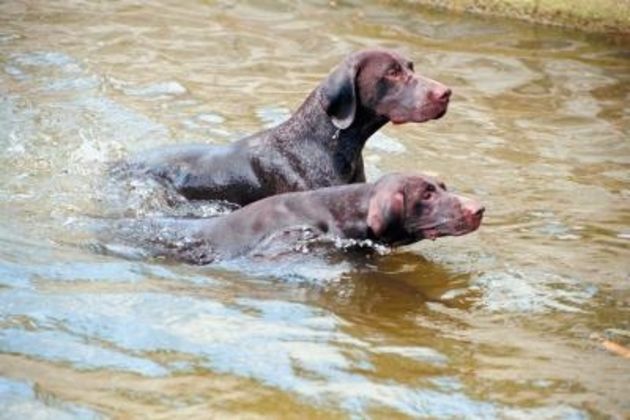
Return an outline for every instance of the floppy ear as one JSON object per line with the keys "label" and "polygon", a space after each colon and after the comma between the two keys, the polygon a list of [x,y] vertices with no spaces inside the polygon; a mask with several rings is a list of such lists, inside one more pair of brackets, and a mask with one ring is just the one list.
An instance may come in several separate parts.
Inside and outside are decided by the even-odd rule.
{"label": "floppy ear", "polygon": [[402,221],[404,214],[404,203],[405,199],[403,191],[399,190],[394,190],[387,188],[382,188],[375,193],[370,199],[369,203],[367,219],[367,224],[377,238],[382,236],[392,224]]}
{"label": "floppy ear", "polygon": [[339,129],[347,129],[353,122],[355,117],[357,97],[355,83],[358,70],[358,63],[354,60],[341,63],[328,77],[322,84],[322,91],[325,101],[325,111],[330,116],[335,127]]}

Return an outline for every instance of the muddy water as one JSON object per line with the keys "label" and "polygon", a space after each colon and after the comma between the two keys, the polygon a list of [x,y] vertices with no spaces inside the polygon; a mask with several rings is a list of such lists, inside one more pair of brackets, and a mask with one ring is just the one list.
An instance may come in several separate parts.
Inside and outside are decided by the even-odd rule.
{"label": "muddy water", "polygon": [[[630,62],[627,49],[571,33],[407,9],[388,2],[212,2],[122,2],[5,2],[0,5],[0,397],[3,418],[50,418],[283,416],[320,418],[393,417],[578,418],[630,414],[630,361],[605,350],[600,340],[629,344],[630,146]],[[224,266],[194,267],[157,261],[127,260],[97,253],[83,224],[111,214],[101,172],[108,162],[156,145],[195,141],[222,144],[284,119],[340,58],[351,50],[376,45],[395,48],[412,58],[421,73],[449,84],[455,91],[449,113],[441,120],[420,125],[388,126],[370,141],[365,154],[369,178],[394,170],[438,172],[451,187],[481,199],[488,209],[484,225],[475,235],[417,244],[385,255],[363,256],[343,251],[324,257],[307,253],[278,261],[239,261]],[[138,214],[150,206],[151,196],[132,204]]]}

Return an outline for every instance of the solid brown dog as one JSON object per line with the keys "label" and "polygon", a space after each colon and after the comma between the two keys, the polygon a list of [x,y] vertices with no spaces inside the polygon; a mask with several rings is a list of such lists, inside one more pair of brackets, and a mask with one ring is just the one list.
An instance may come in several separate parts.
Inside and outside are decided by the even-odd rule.
{"label": "solid brown dog", "polygon": [[126,220],[118,224],[117,235],[127,242],[132,241],[153,256],[170,258],[196,264],[204,264],[248,255],[263,242],[295,240],[291,232],[308,232],[309,239],[320,237],[363,240],[369,239],[376,243],[391,246],[407,245],[424,239],[434,239],[444,236],[459,236],[475,231],[480,225],[485,208],[477,201],[448,192],[443,183],[431,177],[420,175],[391,174],[383,177],[378,182],[332,187],[310,191],[281,194],[258,201],[226,215],[207,219],[185,219],[161,218]]}

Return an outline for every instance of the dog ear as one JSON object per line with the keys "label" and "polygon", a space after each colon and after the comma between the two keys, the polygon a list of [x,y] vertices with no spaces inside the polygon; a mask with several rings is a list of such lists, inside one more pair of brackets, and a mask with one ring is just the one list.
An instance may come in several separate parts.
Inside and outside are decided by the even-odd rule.
{"label": "dog ear", "polygon": [[394,190],[390,188],[385,188],[377,186],[376,191],[370,199],[368,208],[367,223],[376,238],[380,237],[394,224],[402,221],[404,217],[405,197],[402,189]]}
{"label": "dog ear", "polygon": [[358,63],[354,60],[340,64],[322,84],[322,91],[325,102],[325,111],[330,116],[335,127],[342,130],[347,128],[353,123],[355,116],[357,104],[356,79],[358,71]]}

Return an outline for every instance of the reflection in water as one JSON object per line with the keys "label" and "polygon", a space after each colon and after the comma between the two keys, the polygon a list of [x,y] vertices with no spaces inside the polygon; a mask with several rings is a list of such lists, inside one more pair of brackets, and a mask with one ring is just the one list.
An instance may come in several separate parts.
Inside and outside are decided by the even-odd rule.
{"label": "reflection in water", "polygon": [[[483,20],[464,19],[375,2],[360,4],[225,2],[135,5],[125,1],[113,3],[0,4],[0,139],[2,143],[0,195],[0,404],[9,417],[93,418],[102,415],[201,417],[211,413],[279,417],[291,411],[309,417],[375,416],[555,417],[622,416],[627,409],[627,364],[588,338],[595,334],[628,345],[628,141],[628,55],[623,49],[571,34]],[[401,251],[377,253],[311,248],[272,258],[256,258],[207,267],[194,267],[157,260],[131,261],[93,252],[92,225],[111,218],[153,215],[208,217],[222,211],[207,203],[172,203],[147,182],[109,183],[103,178],[111,161],[160,144],[196,142],[225,143],[282,121],[342,56],[351,50],[374,45],[395,47],[413,58],[419,71],[450,85],[455,93],[447,117],[429,124],[388,127],[369,141],[364,155],[370,179],[383,172],[423,170],[440,174],[451,185],[479,198],[489,210],[484,226],[472,236],[418,244]]]}
{"label": "reflection in water", "polygon": [[579,312],[584,305],[596,294],[596,288],[572,279],[544,272],[524,272],[510,270],[495,273],[486,273],[475,280],[474,284],[481,289],[480,305],[492,311],[541,312],[553,310],[564,312]]}
{"label": "reflection in water", "polygon": [[[375,370],[372,354],[386,359],[392,355],[403,356],[409,366],[435,365],[436,357],[443,365],[447,357],[430,350],[411,346],[371,348],[370,343],[343,332],[343,323],[325,311],[286,301],[237,299],[230,305],[189,297],[153,293],[115,294],[108,295],[76,293],[69,295],[48,295],[46,308],[42,308],[39,296],[30,292],[7,292],[2,298],[12,302],[11,309],[2,308],[0,315],[9,322],[15,318],[26,318],[39,332],[29,332],[19,329],[5,329],[0,336],[0,347],[3,352],[16,353],[50,361],[71,363],[76,369],[104,368],[134,372],[147,376],[184,373],[199,369],[207,369],[254,378],[264,384],[299,393],[316,400],[329,399],[351,411],[361,412],[372,406],[389,407],[410,415],[449,416],[461,414],[475,416],[494,416],[508,409],[473,400],[461,393],[435,385],[421,390],[366,379],[366,375]],[[186,363],[162,358],[161,363],[152,362],[150,354],[158,353],[195,355],[195,359]],[[65,332],[54,331],[54,325],[62,321]],[[352,356],[345,355],[341,348],[353,347]],[[170,315],[164,315],[164,308],[169,308]]]}
{"label": "reflection in water", "polygon": [[67,419],[99,419],[104,417],[90,410],[55,400],[49,396],[39,394],[30,384],[6,379],[7,378],[0,378],[0,400],[2,403],[3,411],[2,415],[6,418],[44,418]]}

